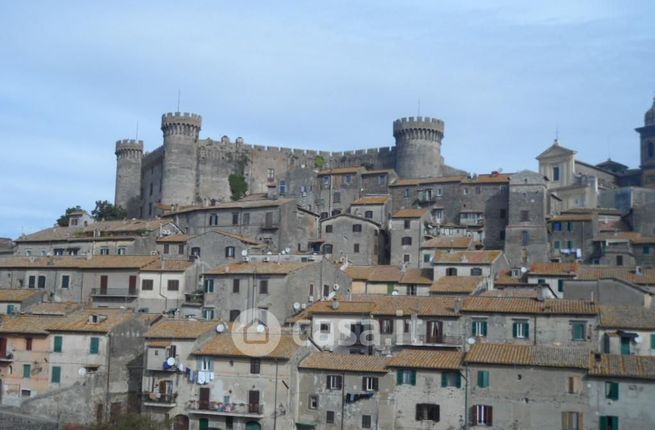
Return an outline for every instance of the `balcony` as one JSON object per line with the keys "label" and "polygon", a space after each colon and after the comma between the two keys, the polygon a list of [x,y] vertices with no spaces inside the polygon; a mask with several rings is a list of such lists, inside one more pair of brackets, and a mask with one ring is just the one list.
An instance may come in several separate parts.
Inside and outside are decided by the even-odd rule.
{"label": "balcony", "polygon": [[176,406],[177,393],[166,394],[154,393],[143,393],[143,406],[154,407],[172,408]]}
{"label": "balcony", "polygon": [[202,306],[204,303],[204,293],[201,289],[200,291],[196,291],[191,293],[185,293],[185,300],[184,305],[189,306]]}
{"label": "balcony", "polygon": [[14,361],[14,356],[12,352],[1,352],[0,355],[0,363],[9,363]]}
{"label": "balcony", "polygon": [[264,222],[266,223],[262,224],[260,228],[263,230],[275,230],[279,229],[279,223],[277,222]]}
{"label": "balcony", "polygon": [[264,404],[247,404],[231,403],[225,404],[221,402],[210,401],[208,405],[200,405],[200,401],[192,400],[187,403],[187,408],[190,414],[202,415],[225,416],[241,417],[260,418],[264,417]]}
{"label": "balcony", "polygon": [[134,298],[138,297],[138,293],[136,289],[124,288],[93,288],[91,291],[91,295],[95,297],[114,298]]}

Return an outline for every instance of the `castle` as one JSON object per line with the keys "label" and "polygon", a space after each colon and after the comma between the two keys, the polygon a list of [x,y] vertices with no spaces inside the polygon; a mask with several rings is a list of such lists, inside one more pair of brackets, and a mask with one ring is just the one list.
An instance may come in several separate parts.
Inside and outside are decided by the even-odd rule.
{"label": "castle", "polygon": [[229,174],[242,175],[248,186],[249,193],[263,193],[273,184],[283,184],[291,189],[293,182],[305,182],[310,178],[316,178],[316,169],[364,166],[369,169],[394,169],[401,178],[424,178],[465,173],[445,164],[440,152],[445,125],[442,120],[426,117],[413,117],[398,119],[393,124],[395,146],[342,152],[331,152],[245,144],[240,136],[233,142],[225,135],[219,140],[199,138],[203,118],[196,114],[175,112],[164,114],[162,118],[163,145],[151,152],[144,154],[143,141],[130,139],[119,140],[116,145],[117,166],[115,204],[126,208],[130,216],[149,217],[155,215],[156,208],[165,205],[187,206],[230,200]]}

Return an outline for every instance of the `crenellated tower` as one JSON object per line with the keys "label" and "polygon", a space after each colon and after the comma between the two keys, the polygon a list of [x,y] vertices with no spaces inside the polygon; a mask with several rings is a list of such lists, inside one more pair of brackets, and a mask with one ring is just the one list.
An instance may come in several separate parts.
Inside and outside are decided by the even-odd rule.
{"label": "crenellated tower", "polygon": [[164,140],[164,154],[162,178],[162,203],[167,204],[189,205],[195,202],[197,186],[197,168],[198,140],[203,118],[197,114],[176,112],[163,114],[161,128]]}
{"label": "crenellated tower", "polygon": [[129,216],[137,216],[141,190],[141,171],[144,145],[142,140],[128,139],[116,141],[115,152],[117,163],[115,193],[115,197],[114,204],[127,210]]}
{"label": "crenellated tower", "polygon": [[414,178],[437,177],[442,175],[444,161],[441,155],[441,143],[444,132],[444,123],[440,119],[419,116],[399,119],[393,122],[393,134],[395,139],[396,153],[395,170],[401,178]]}
{"label": "crenellated tower", "polygon": [[655,188],[655,99],[650,109],[645,113],[644,120],[644,126],[636,129],[636,130],[640,135],[640,166],[642,170],[642,186],[651,188]]}

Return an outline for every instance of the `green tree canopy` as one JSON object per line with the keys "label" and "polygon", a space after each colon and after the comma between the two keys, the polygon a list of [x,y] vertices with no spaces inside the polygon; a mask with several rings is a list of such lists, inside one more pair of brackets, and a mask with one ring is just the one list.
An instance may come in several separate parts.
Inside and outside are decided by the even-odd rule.
{"label": "green tree canopy", "polygon": [[69,220],[72,213],[77,211],[81,211],[82,209],[78,204],[77,206],[68,208],[66,209],[64,214],[59,217],[56,222],[59,226],[66,227],[69,225]]}
{"label": "green tree canopy", "polygon": [[238,200],[244,197],[248,189],[248,186],[244,176],[236,174],[232,174],[228,177],[231,194],[231,199],[234,201]]}
{"label": "green tree canopy", "polygon": [[96,221],[105,220],[116,220],[125,219],[127,216],[127,211],[121,207],[113,205],[106,200],[99,200],[94,204],[96,204],[95,209],[90,213]]}

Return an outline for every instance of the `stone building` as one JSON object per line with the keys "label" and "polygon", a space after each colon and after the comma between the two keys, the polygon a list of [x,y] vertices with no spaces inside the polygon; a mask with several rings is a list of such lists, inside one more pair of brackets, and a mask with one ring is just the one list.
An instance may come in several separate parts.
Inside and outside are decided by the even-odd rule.
{"label": "stone building", "polygon": [[392,265],[404,265],[404,267],[419,267],[421,259],[420,250],[420,246],[423,242],[427,234],[426,223],[428,221],[429,213],[427,209],[423,208],[417,209],[405,209],[395,212],[392,216],[390,224],[391,262]]}
{"label": "stone building", "polygon": [[323,219],[321,223],[321,236],[323,240],[322,254],[334,261],[347,261],[352,264],[359,265],[373,265],[384,264],[388,262],[387,253],[388,246],[386,233],[377,222],[370,219],[348,214],[340,214],[335,216]]}
{"label": "stone building", "polygon": [[599,316],[599,337],[600,343],[597,350],[607,354],[636,355],[651,356],[655,355],[655,309],[633,306],[601,306]]}
{"label": "stone building", "polygon": [[391,215],[391,200],[389,194],[383,194],[385,195],[366,196],[356,200],[350,205],[350,213],[355,216],[363,217],[377,223],[382,226],[383,229],[386,229]]}

